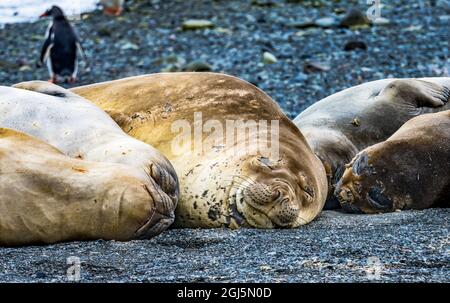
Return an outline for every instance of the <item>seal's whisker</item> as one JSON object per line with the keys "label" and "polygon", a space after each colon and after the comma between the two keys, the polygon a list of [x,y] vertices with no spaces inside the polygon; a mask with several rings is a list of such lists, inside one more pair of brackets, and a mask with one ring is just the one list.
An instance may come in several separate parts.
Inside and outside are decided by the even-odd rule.
{"label": "seal's whisker", "polygon": [[241,180],[234,180],[232,183],[232,184],[241,186],[241,187],[246,189],[253,185],[254,184],[249,183],[251,184],[245,183],[245,181]]}
{"label": "seal's whisker", "polygon": [[250,176],[244,177],[239,175],[235,175],[234,177],[242,180],[249,183],[250,184],[257,185],[260,183],[258,183],[254,180],[249,177]]}
{"label": "seal's whisker", "polygon": [[245,184],[242,182],[246,182],[250,183],[246,185],[249,185],[253,183],[249,182],[248,181],[248,180],[240,176],[236,175],[235,176],[231,176],[229,180],[225,180],[229,182],[229,185],[236,184],[238,183],[236,182],[240,182],[240,184]]}
{"label": "seal's whisker", "polygon": [[231,183],[226,186],[234,186],[242,189],[246,189],[250,186],[247,184],[240,183],[236,181],[231,181],[233,182],[229,182]]}
{"label": "seal's whisker", "polygon": [[309,222],[303,218],[299,215],[298,214],[296,221],[301,221],[305,224],[306,224]]}

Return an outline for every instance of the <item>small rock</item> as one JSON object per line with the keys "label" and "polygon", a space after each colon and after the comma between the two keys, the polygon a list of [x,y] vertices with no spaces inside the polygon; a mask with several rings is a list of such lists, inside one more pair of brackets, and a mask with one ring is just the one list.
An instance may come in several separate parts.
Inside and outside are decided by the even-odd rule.
{"label": "small rock", "polygon": [[335,7],[334,9],[333,7],[333,12],[337,14],[344,14],[346,11],[346,9],[342,7]]}
{"label": "small rock", "polygon": [[325,17],[323,18],[318,19],[314,22],[318,27],[327,28],[332,27],[338,24],[335,18],[331,17]]}
{"label": "small rock", "polygon": [[22,72],[32,70],[31,66],[27,65],[24,65],[20,67],[19,70],[20,71]]}
{"label": "small rock", "polygon": [[276,3],[274,1],[270,0],[252,0],[251,3],[251,5],[261,7],[275,7],[276,5]]}
{"label": "small rock", "polygon": [[448,13],[450,13],[450,0],[438,0],[436,3],[436,7],[437,7]]}
{"label": "small rock", "polygon": [[267,265],[262,265],[264,266],[260,266],[260,270],[263,271],[270,271],[272,268],[271,267]]}
{"label": "small rock", "polygon": [[317,28],[308,28],[310,29],[302,30],[299,31],[294,35],[302,37],[303,36],[307,36],[316,34],[321,30]]}
{"label": "small rock", "polygon": [[358,127],[361,125],[360,119],[357,117],[353,119],[351,123],[353,126]]}
{"label": "small rock", "polygon": [[167,56],[166,57],[155,60],[155,64],[161,64],[165,66],[159,71],[164,72],[176,72],[181,70],[182,68],[186,63],[185,59],[175,54],[171,54]]}
{"label": "small rock", "polygon": [[340,22],[339,26],[348,28],[357,27],[364,27],[369,25],[370,21],[365,14],[358,9],[357,8],[353,8],[348,11],[348,12],[343,18]]}
{"label": "small rock", "polygon": [[125,42],[121,47],[122,50],[138,50],[139,48],[139,46],[133,43],[129,42]]}
{"label": "small rock", "polygon": [[0,58],[0,68],[5,69],[13,69],[18,67],[18,64],[17,63],[4,60],[1,60]]}
{"label": "small rock", "polygon": [[300,72],[294,79],[295,81],[302,82],[308,79],[308,75],[307,75],[304,73]]}
{"label": "small rock", "polygon": [[193,30],[210,28],[214,28],[216,26],[215,25],[212,21],[208,20],[198,19],[191,19],[183,22],[182,27],[183,30]]}
{"label": "small rock", "polygon": [[231,30],[227,28],[219,27],[215,29],[215,32],[219,33],[228,34],[229,34],[229,35],[233,33],[232,30]]}
{"label": "small rock", "polygon": [[367,44],[363,41],[356,40],[352,40],[352,41],[347,42],[344,47],[344,50],[347,51],[351,51],[356,50],[356,49],[367,50]]}
{"label": "small rock", "polygon": [[443,16],[439,16],[439,18],[440,22],[445,23],[450,23],[450,15],[441,15]]}
{"label": "small rock", "polygon": [[106,27],[102,27],[97,30],[99,36],[106,37],[112,36],[110,35],[112,34],[110,29]]}
{"label": "small rock", "polygon": [[245,16],[248,22],[251,23],[256,23],[257,21],[257,20],[254,16],[250,14],[246,14]]}
{"label": "small rock", "polygon": [[359,69],[363,72],[371,72],[374,70],[371,68],[366,67],[362,67]]}
{"label": "small rock", "polygon": [[160,72],[163,73],[177,72],[180,70],[175,66],[171,65],[167,65],[169,66],[166,66],[160,69]]}
{"label": "small rock", "polygon": [[405,29],[405,31],[412,32],[419,31],[423,29],[424,28],[420,25],[412,25],[414,26],[410,26]]}
{"label": "small rock", "polygon": [[330,69],[330,67],[329,66],[316,62],[308,61],[304,63],[303,68],[305,73],[311,73],[329,71]]}
{"label": "small rock", "polygon": [[29,38],[31,38],[31,40],[38,41],[44,40],[45,38],[45,36],[39,35],[33,35]]}
{"label": "small rock", "polygon": [[175,54],[171,54],[163,58],[163,62],[167,63],[168,64],[177,64],[181,62],[184,62],[184,60],[180,57]]}
{"label": "small rock", "polygon": [[276,57],[271,53],[267,52],[264,52],[263,55],[263,60],[262,60],[264,64],[272,64],[277,62],[278,61]]}
{"label": "small rock", "polygon": [[313,27],[317,26],[313,19],[306,18],[305,19],[301,19],[290,24],[289,26],[292,27],[300,29],[304,29]]}
{"label": "small rock", "polygon": [[389,19],[381,17],[377,18],[376,18],[372,20],[372,22],[375,26],[376,25],[380,26],[387,25],[391,24],[391,21]]}
{"label": "small rock", "polygon": [[187,64],[182,67],[182,71],[193,72],[207,72],[212,70],[212,66],[207,63],[203,61],[197,60],[196,60]]}

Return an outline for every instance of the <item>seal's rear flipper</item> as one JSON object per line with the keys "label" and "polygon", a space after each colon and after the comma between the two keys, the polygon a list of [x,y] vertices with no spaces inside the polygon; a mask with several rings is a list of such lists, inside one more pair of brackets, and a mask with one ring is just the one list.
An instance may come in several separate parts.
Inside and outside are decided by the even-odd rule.
{"label": "seal's rear flipper", "polygon": [[399,80],[394,80],[380,93],[379,98],[391,99],[392,101],[412,104],[416,107],[429,107],[434,108],[443,106],[450,101],[450,87],[443,86],[438,84],[423,80],[409,79],[401,79]]}

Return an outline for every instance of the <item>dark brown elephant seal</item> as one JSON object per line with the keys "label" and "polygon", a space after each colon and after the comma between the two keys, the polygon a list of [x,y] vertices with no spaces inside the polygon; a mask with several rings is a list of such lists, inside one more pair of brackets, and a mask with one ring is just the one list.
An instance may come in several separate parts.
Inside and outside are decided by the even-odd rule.
{"label": "dark brown elephant seal", "polygon": [[392,136],[387,140],[365,149],[358,154],[348,166],[337,186],[336,193],[344,209],[351,212],[364,213],[380,213],[408,209],[423,209],[435,206],[450,207],[450,110],[447,111],[419,116],[408,121]]}
{"label": "dark brown elephant seal", "polygon": [[385,79],[367,83],[350,88],[330,96],[312,105],[299,115],[294,121],[306,138],[312,149],[322,161],[327,172],[329,183],[329,191],[325,209],[339,208],[339,204],[333,193],[335,185],[341,177],[345,167],[358,152],[367,147],[385,140],[401,127],[407,120],[422,114],[450,109],[449,105],[445,106],[450,97],[450,78],[440,78],[408,79]]}
{"label": "dark brown elephant seal", "polygon": [[[240,79],[227,75],[211,73],[164,73],[129,78],[71,89],[76,93],[90,100],[110,114],[114,119],[128,134],[157,148],[172,162],[180,179],[181,197],[176,212],[175,227],[227,227],[236,228],[242,226],[262,228],[273,228],[277,227],[292,228],[309,222],[317,216],[323,207],[327,192],[327,182],[324,168],[319,159],[314,155],[300,131],[282,112],[277,104],[266,94],[254,86]],[[260,146],[272,142],[268,134],[278,136],[274,143],[279,147],[276,156],[266,156],[261,153]],[[180,125],[189,137],[199,129],[204,133],[198,142],[180,140]],[[257,127],[247,127],[241,123],[262,122],[267,122],[267,129],[263,128],[261,123]],[[213,135],[222,134],[221,141],[210,140]],[[270,127],[279,124],[278,131],[269,131]],[[244,139],[238,135],[242,130],[248,133]],[[238,127],[227,127],[234,123],[240,123]],[[201,121],[194,119],[201,116]],[[201,148],[196,150],[197,143]]]}

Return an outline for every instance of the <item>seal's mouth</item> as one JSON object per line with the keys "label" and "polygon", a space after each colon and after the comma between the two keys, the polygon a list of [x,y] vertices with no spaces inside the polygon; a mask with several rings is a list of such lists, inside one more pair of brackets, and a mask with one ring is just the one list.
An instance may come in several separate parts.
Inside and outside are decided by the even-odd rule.
{"label": "seal's mouth", "polygon": [[289,198],[289,189],[284,184],[280,185],[268,186],[251,180],[247,182],[237,182],[233,181],[228,198],[228,202],[231,220],[230,227],[236,226],[243,227],[247,226],[262,229],[279,228],[290,228],[296,225],[301,219],[299,216],[300,211],[297,205],[294,205]]}
{"label": "seal's mouth", "polygon": [[236,190],[235,201],[236,209],[241,218],[245,219],[245,222],[249,225],[255,228],[267,229],[270,228],[275,228],[276,224],[262,211],[247,198],[245,194],[245,189],[239,188]]}
{"label": "seal's mouth", "polygon": [[310,197],[308,195],[308,191],[300,191],[298,187],[297,191],[285,180],[275,178],[271,180],[269,184],[260,182],[254,179],[239,176],[235,176],[231,185],[228,200],[230,219],[230,227],[241,226],[247,226],[264,229],[275,228],[294,228],[309,222],[303,218],[302,205],[309,204]]}
{"label": "seal's mouth", "polygon": [[160,234],[164,231],[168,229],[168,228],[174,221],[174,216],[168,216],[160,213],[154,208],[150,217],[145,224],[136,231],[136,239],[149,239],[154,237]]}
{"label": "seal's mouth", "polygon": [[162,190],[156,182],[152,179],[150,179],[151,186],[144,185],[144,189],[146,190],[154,204],[154,207],[151,209],[149,218],[135,233],[137,239],[149,239],[154,237],[158,235],[164,231],[174,222],[175,218],[175,211],[178,199],[173,197],[171,194],[168,194]]}

